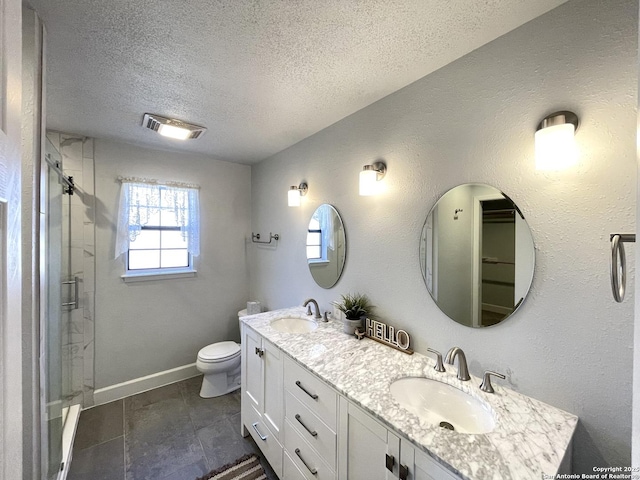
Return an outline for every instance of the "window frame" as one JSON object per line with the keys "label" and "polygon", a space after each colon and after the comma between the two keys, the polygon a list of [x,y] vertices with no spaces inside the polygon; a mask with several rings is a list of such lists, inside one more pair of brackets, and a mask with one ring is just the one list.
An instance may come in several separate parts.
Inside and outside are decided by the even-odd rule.
{"label": "window frame", "polygon": [[[162,236],[160,232],[159,248],[140,248],[132,249],[130,248],[127,250],[126,261],[127,272],[147,271],[151,270],[160,271],[170,271],[176,269],[191,269],[192,265],[192,256],[186,248],[170,248],[172,247],[164,248],[162,246]],[[187,250],[187,266],[168,267],[148,268],[139,268],[131,269],[129,266],[131,250],[138,251],[160,251],[160,255],[162,255],[162,251],[175,250]],[[143,225],[140,230],[145,230],[158,232],[167,231],[175,231],[180,232],[180,226],[167,226],[155,225],[153,226]]]}
{"label": "window frame", "polygon": [[308,234],[311,233],[318,234],[319,242],[318,244],[312,244],[306,243],[305,246],[308,250],[309,247],[318,247],[320,251],[320,256],[309,258],[307,255],[307,262],[310,264],[321,264],[328,263],[328,256],[326,244],[323,239],[323,231],[318,221],[319,229],[307,229],[307,240],[308,238]]}
{"label": "window frame", "polygon": [[[141,268],[131,269],[129,265],[129,257],[132,250],[130,247],[131,239],[128,246],[125,257],[125,273],[120,277],[126,282],[130,282],[154,280],[173,278],[186,278],[195,276],[197,272],[195,265],[195,257],[189,252],[187,247],[187,266],[148,268]],[[181,231],[181,226],[151,225],[141,225],[139,229],[143,230],[156,231],[160,233],[159,248],[149,249],[132,249],[139,251],[151,250],[158,251],[162,254],[162,231]],[[182,248],[166,248],[165,250],[186,250]],[[171,186],[163,185],[159,188],[171,189]]]}

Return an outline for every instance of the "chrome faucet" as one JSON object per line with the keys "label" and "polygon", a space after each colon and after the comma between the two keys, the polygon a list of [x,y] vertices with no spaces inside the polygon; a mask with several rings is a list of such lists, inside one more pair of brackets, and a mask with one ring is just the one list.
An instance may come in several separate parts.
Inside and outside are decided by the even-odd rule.
{"label": "chrome faucet", "polygon": [[317,301],[311,298],[309,298],[303,303],[303,307],[307,307],[307,315],[312,315],[312,311],[310,303],[312,303],[315,307],[315,313],[314,318],[319,319],[323,318],[321,316],[319,307]]}
{"label": "chrome faucet", "polygon": [[463,351],[460,347],[452,347],[448,352],[445,359],[445,364],[453,365],[456,357],[458,357],[458,369],[457,378],[462,381],[466,381],[470,380],[466,359],[466,357]]}

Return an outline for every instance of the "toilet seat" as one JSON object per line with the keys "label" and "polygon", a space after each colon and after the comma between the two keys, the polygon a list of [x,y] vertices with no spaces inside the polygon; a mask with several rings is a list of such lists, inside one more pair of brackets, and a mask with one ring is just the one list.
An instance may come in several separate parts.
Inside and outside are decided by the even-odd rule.
{"label": "toilet seat", "polygon": [[240,356],[240,346],[236,343],[232,341],[223,341],[203,347],[198,353],[198,360],[199,360],[205,363],[216,363],[234,358]]}

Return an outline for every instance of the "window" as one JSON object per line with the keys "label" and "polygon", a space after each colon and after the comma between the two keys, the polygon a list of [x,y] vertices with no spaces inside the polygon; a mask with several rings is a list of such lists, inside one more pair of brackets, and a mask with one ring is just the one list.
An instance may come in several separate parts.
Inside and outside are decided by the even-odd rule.
{"label": "window", "polygon": [[135,240],[129,242],[128,261],[128,269],[133,270],[167,268],[190,268],[190,262],[188,250],[188,238],[181,233],[174,210],[175,206],[166,198],[171,192],[162,185],[159,189],[160,196],[158,207],[149,217],[147,225],[141,225],[140,230]]}
{"label": "window", "polygon": [[306,247],[307,259],[315,259],[319,260],[323,258],[322,239],[322,231],[318,219],[312,216],[308,228]]}
{"label": "window", "polygon": [[177,273],[193,271],[193,257],[199,255],[199,230],[198,189],[181,185],[132,182],[123,180],[120,204],[116,248],[116,258],[126,253],[126,275]]}

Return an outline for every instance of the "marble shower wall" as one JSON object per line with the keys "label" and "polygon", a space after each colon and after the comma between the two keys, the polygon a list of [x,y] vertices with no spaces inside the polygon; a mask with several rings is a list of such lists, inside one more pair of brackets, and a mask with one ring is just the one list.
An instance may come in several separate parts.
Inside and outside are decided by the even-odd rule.
{"label": "marble shower wall", "polygon": [[[76,187],[73,195],[63,195],[63,247],[70,244],[70,248],[63,248],[62,255],[63,272],[69,272],[63,280],[70,280],[74,277],[78,277],[78,307],[74,309],[63,309],[63,316],[68,315],[67,329],[63,331],[63,391],[69,392],[65,399],[66,404],[79,403],[85,408],[93,405],[94,379],[94,337],[95,299],[95,205],[94,150],[93,139],[76,135],[53,132],[47,132],[47,136],[62,155],[62,167],[65,174],[73,178]],[[74,294],[72,285],[63,285],[63,302],[72,301]]]}

